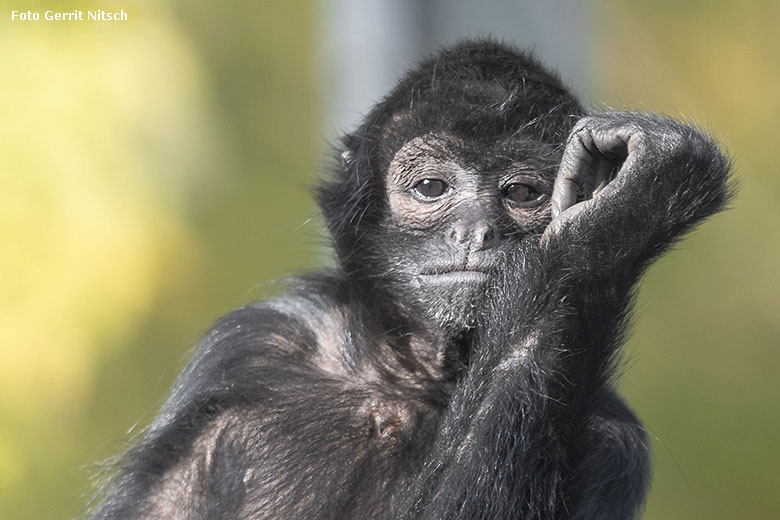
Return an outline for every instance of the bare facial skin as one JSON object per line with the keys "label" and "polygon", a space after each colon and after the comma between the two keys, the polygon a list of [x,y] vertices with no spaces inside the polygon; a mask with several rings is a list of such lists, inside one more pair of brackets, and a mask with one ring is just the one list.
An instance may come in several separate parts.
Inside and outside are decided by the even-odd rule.
{"label": "bare facial skin", "polygon": [[550,162],[527,154],[529,147],[538,152],[539,144],[520,139],[506,143],[493,143],[493,150],[484,150],[484,145],[444,133],[431,132],[411,139],[402,145],[390,161],[385,182],[385,191],[390,210],[388,225],[395,229],[399,239],[398,248],[387,245],[389,269],[397,273],[400,284],[409,286],[423,314],[451,333],[472,327],[486,293],[495,283],[496,270],[503,260],[524,238],[541,234],[550,219],[550,198],[556,155],[552,154]]}
{"label": "bare facial skin", "polygon": [[[518,225],[526,228],[545,221],[550,215],[549,197],[550,193],[549,183],[534,166],[519,161],[508,165],[497,171],[480,171],[479,166],[469,165],[455,155],[454,150],[448,147],[454,140],[431,134],[412,139],[396,153],[388,169],[386,190],[392,213],[397,225],[412,230],[425,230],[433,228],[453,214],[458,206],[471,203],[485,207],[494,206],[514,220]],[[426,198],[415,190],[415,186],[426,180],[440,180],[446,187],[441,196]],[[466,144],[458,141],[457,148],[463,148]]]}

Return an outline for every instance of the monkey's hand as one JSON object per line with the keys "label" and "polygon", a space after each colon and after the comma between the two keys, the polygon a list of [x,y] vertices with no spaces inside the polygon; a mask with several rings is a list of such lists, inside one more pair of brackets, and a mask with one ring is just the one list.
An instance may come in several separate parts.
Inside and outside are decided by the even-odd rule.
{"label": "monkey's hand", "polygon": [[695,128],[664,117],[646,114],[616,112],[585,117],[577,123],[568,138],[552,195],[552,222],[545,232],[542,242],[549,244],[559,241],[567,243],[570,250],[574,240],[578,254],[589,253],[602,262],[613,264],[610,260],[631,259],[646,262],[661,252],[683,233],[707,217],[722,209],[734,191],[728,180],[729,162],[711,138]]}

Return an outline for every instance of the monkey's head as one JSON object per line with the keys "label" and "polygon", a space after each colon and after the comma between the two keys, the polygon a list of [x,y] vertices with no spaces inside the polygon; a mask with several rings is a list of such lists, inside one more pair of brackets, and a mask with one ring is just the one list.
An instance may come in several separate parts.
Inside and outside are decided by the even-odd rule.
{"label": "monkey's head", "polygon": [[318,189],[319,202],[334,241],[339,261],[353,282],[375,295],[386,295],[402,310],[449,330],[459,330],[471,325],[477,307],[503,257],[526,237],[538,237],[550,221],[550,197],[565,138],[574,123],[584,111],[556,76],[527,55],[496,42],[466,42],[441,52],[407,74],[390,94],[371,111],[356,132],[344,138],[340,169]]}

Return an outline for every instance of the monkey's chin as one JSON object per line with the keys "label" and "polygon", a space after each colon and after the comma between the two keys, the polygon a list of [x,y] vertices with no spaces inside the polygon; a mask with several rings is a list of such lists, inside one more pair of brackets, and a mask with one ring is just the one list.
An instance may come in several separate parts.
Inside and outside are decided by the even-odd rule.
{"label": "monkey's chin", "polygon": [[427,320],[431,321],[443,330],[454,334],[473,327],[484,299],[489,275],[483,272],[473,271],[456,271],[450,272],[419,276],[420,290],[418,297],[422,311]]}

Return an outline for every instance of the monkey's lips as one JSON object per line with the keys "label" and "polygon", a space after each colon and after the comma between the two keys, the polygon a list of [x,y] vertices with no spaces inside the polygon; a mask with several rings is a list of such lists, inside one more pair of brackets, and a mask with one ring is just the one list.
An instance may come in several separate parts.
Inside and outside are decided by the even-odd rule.
{"label": "monkey's lips", "polygon": [[489,276],[486,272],[471,270],[454,270],[450,271],[445,271],[429,273],[422,273],[418,275],[420,281],[424,284],[451,285],[472,285],[483,284],[488,281]]}

